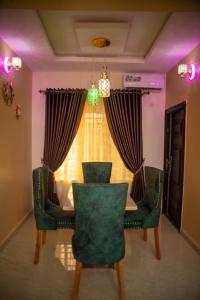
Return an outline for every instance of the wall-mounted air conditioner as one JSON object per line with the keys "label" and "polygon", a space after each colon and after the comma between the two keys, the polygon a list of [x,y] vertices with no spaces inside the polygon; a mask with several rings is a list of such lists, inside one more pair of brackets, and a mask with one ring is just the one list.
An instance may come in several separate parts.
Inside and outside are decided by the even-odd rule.
{"label": "wall-mounted air conditioner", "polygon": [[133,88],[152,89],[160,89],[164,88],[164,75],[160,74],[150,73],[126,73],[124,76],[124,88]]}

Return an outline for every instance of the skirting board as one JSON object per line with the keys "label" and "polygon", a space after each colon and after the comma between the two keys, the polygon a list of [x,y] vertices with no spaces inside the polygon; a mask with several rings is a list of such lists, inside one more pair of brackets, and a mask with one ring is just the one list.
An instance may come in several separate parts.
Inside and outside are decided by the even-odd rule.
{"label": "skirting board", "polygon": [[200,255],[200,246],[188,235],[185,231],[181,230],[181,233],[182,235],[190,245],[191,245],[194,250],[196,250],[199,255]]}
{"label": "skirting board", "polygon": [[26,214],[16,225],[9,233],[0,243],[0,251],[2,247],[3,248],[8,241],[14,234],[19,228],[26,220],[32,212],[33,210],[33,208],[31,208]]}

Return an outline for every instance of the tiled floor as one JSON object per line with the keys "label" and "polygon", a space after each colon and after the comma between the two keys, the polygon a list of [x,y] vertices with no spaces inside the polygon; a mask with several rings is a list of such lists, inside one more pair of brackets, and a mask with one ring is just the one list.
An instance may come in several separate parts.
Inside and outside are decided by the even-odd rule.
{"label": "tiled floor", "polygon": [[[161,251],[162,257],[161,261],[156,260],[154,253],[153,235],[150,231],[148,243],[143,241],[141,231],[132,230],[126,231],[126,256],[124,260],[124,274],[126,297],[127,300],[200,300],[200,257],[183,238],[164,216],[161,217]],[[72,231],[66,230],[52,231],[47,233],[47,241],[41,252],[40,261],[39,265],[33,265],[32,261],[34,249],[35,237],[35,225],[32,215],[17,232],[0,252],[0,300],[65,300],[70,299],[74,266],[74,261],[71,249],[71,241]],[[84,269],[82,273],[81,280],[79,298],[81,300],[111,300],[118,299],[116,280],[116,275],[112,269]]]}

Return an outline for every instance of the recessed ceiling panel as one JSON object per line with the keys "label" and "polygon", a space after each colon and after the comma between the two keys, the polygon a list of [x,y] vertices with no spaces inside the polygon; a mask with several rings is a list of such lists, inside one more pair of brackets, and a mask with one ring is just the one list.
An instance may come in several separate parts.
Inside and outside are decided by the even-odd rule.
{"label": "recessed ceiling panel", "polygon": [[169,13],[157,12],[141,12],[135,14],[132,20],[131,26],[127,43],[125,51],[126,54],[135,57],[145,57],[148,53],[149,49],[150,50],[160,33],[169,16]]}
{"label": "recessed ceiling panel", "polygon": [[50,46],[51,44],[52,49],[56,56],[74,55],[79,52],[78,46],[76,38],[74,34],[73,21],[73,19],[67,12],[63,11],[40,11],[39,14],[42,23],[45,31],[49,40]]}
{"label": "recessed ceiling panel", "polygon": [[[76,22],[75,25],[75,30],[77,37],[81,53],[87,55],[119,55],[123,54],[128,33],[129,25],[128,23],[122,22]],[[104,37],[110,40],[110,46],[103,48],[98,48],[92,45],[92,40],[98,37]]]}

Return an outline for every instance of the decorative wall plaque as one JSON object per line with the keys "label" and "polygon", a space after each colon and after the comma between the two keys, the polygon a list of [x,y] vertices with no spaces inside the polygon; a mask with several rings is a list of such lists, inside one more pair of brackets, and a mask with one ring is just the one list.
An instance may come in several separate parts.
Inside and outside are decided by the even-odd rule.
{"label": "decorative wall plaque", "polygon": [[2,95],[4,100],[6,104],[10,106],[11,104],[12,106],[14,95],[14,91],[12,85],[9,81],[5,81],[2,86]]}

